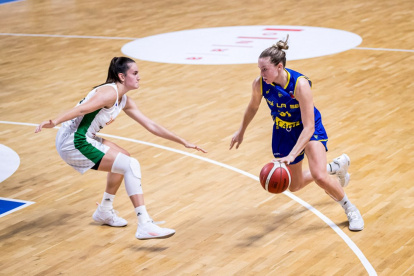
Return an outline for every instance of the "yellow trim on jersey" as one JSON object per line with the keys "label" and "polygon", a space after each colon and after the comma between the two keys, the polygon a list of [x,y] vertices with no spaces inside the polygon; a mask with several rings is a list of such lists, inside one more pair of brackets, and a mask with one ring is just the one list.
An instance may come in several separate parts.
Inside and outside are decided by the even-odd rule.
{"label": "yellow trim on jersey", "polygon": [[263,84],[262,86],[263,79],[264,78],[260,77],[260,81],[261,93],[262,97],[263,95]]}
{"label": "yellow trim on jersey", "polygon": [[295,127],[300,125],[300,121],[294,122],[287,122],[283,120],[279,119],[281,118],[276,117],[274,121],[277,127],[283,128],[285,129]]}
{"label": "yellow trim on jersey", "polygon": [[304,78],[308,80],[310,82],[310,86],[312,89],[312,81],[307,77],[303,75],[299,77],[298,77],[295,84],[294,92],[293,94],[295,98],[296,96],[296,90],[297,84],[300,78]]}
{"label": "yellow trim on jersey", "polygon": [[315,140],[313,141],[318,141],[323,142],[324,141],[328,141],[328,139],[323,139],[319,140]]}
{"label": "yellow trim on jersey", "polygon": [[287,82],[284,88],[285,89],[287,89],[287,87],[290,81],[290,77],[291,77],[289,72],[285,69],[284,69],[287,74],[288,77]]}
{"label": "yellow trim on jersey", "polygon": [[296,96],[296,91],[297,85],[299,81],[300,78],[304,78],[304,76],[301,76],[297,78],[294,89],[294,93],[293,94],[295,98]]}

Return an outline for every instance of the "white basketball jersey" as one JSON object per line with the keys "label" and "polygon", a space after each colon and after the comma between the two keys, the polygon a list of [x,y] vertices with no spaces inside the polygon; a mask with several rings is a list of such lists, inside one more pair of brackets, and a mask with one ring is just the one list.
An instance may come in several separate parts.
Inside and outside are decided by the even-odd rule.
{"label": "white basketball jersey", "polygon": [[108,108],[102,108],[91,113],[80,116],[68,121],[62,123],[62,128],[64,128],[66,132],[70,132],[71,133],[75,132],[83,136],[84,135],[89,138],[94,138],[99,131],[104,127],[112,123],[119,114],[126,104],[127,96],[124,94],[120,103],[118,101],[118,91],[117,87],[115,83],[106,84],[96,88],[89,92],[87,96],[75,106],[78,106],[87,102],[91,97],[95,95],[100,87],[106,86],[110,86],[114,88],[117,96],[116,101],[112,107]]}

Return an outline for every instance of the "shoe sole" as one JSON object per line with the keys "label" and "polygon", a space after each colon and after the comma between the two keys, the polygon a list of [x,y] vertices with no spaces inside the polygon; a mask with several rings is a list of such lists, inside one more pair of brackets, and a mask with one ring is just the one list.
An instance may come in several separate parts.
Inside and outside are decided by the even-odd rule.
{"label": "shoe sole", "polygon": [[175,233],[175,232],[164,236],[154,236],[142,238],[138,237],[135,237],[140,240],[156,239],[165,239],[170,237],[174,235]]}
{"label": "shoe sole", "polygon": [[94,214],[92,217],[94,221],[95,221],[102,224],[103,225],[107,225],[113,227],[123,227],[127,226],[127,222],[125,225],[111,225],[102,221],[97,219],[97,217],[96,219]]}
{"label": "shoe sole", "polygon": [[353,229],[349,228],[349,230],[355,232],[361,231],[365,228],[363,227],[359,229]]}

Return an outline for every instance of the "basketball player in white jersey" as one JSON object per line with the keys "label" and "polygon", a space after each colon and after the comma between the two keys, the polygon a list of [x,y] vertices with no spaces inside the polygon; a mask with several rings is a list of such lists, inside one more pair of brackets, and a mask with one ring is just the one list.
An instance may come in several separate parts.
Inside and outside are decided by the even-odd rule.
{"label": "basketball player in white jersey", "polygon": [[126,96],[127,92],[138,88],[140,79],[137,65],[134,60],[126,57],[115,57],[111,61],[106,82],[96,87],[82,100],[73,108],[53,120],[44,121],[36,128],[35,133],[40,132],[42,128],[52,128],[61,123],[63,123],[56,137],[56,147],[63,160],[82,174],[89,169],[93,169],[108,172],[107,184],[102,201],[93,215],[95,221],[112,226],[127,226],[127,220],[117,216],[112,205],[116,193],[124,178],[126,190],[135,209],[138,219],[138,227],[136,233],[136,238],[143,239],[168,238],[175,234],[175,229],[162,228],[155,224],[147,212],[144,203],[143,193],[141,185],[141,172],[139,162],[134,158],[130,157],[128,152],[114,143],[95,135],[108,124],[112,123],[122,110],[129,116],[155,135],[181,144],[188,148],[192,148],[205,153],[203,149],[187,141],[146,117],[137,107],[135,103],[131,98]]}

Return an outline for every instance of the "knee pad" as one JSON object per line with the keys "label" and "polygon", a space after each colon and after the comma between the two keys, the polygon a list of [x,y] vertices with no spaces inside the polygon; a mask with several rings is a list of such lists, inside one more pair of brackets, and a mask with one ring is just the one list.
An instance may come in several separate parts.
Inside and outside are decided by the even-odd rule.
{"label": "knee pad", "polygon": [[140,164],[137,159],[133,158],[130,158],[130,167],[134,176],[140,179],[141,179],[141,171]]}
{"label": "knee pad", "polygon": [[137,159],[128,156],[122,153],[118,153],[117,157],[116,157],[112,166],[111,172],[125,175],[124,176],[125,187],[129,196],[137,194],[141,194],[143,193],[141,185],[141,172],[140,165]]}

